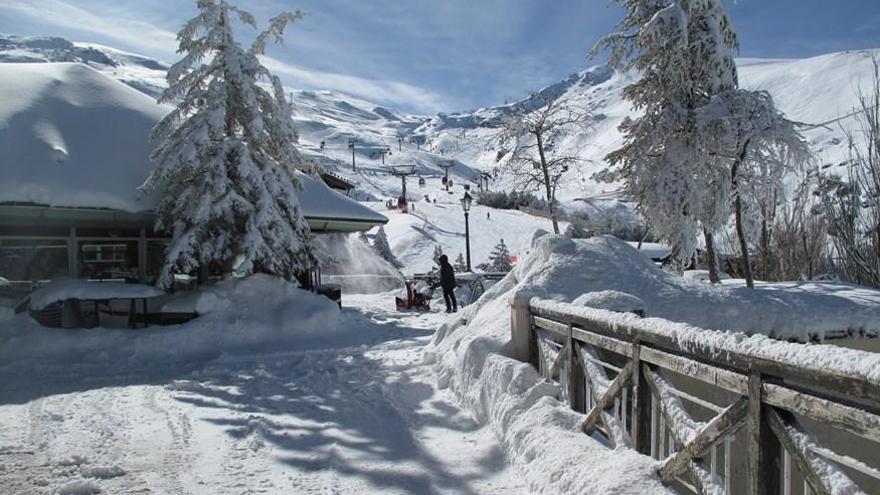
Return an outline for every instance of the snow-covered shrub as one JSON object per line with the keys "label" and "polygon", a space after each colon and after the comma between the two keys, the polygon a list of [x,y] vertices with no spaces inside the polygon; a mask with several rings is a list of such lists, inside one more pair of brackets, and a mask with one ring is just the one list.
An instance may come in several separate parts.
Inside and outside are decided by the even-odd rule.
{"label": "snow-covered shrub", "polygon": [[828,220],[829,231],[837,257],[835,261],[840,274],[845,280],[880,288],[880,61],[874,59],[873,85],[869,92],[860,94],[860,107],[855,114],[859,124],[858,132],[863,135],[857,138],[850,133],[850,158],[846,176],[842,178],[831,176],[824,177],[820,191],[823,205],[823,212]]}
{"label": "snow-covered shrub", "polygon": [[758,247],[754,265],[757,279],[768,281],[807,280],[834,278],[835,268],[829,252],[831,246],[828,235],[828,218],[822,214],[822,200],[817,194],[816,184],[808,177],[802,179],[791,195],[776,204],[772,202],[762,213],[758,236]]}
{"label": "snow-covered shrub", "polygon": [[459,253],[454,262],[453,267],[456,272],[463,273],[468,271],[468,268],[466,262],[462,253]]}
{"label": "snow-covered shrub", "polygon": [[510,257],[510,253],[503,239],[500,239],[498,244],[493,249],[489,256],[488,262],[480,264],[477,268],[486,272],[496,272],[505,273],[510,271],[513,267]]}
{"label": "snow-covered shrub", "polygon": [[528,208],[549,213],[549,206],[546,200],[527,192],[517,191],[486,191],[479,193],[476,197],[477,203],[483,205],[499,209],[515,209]]}

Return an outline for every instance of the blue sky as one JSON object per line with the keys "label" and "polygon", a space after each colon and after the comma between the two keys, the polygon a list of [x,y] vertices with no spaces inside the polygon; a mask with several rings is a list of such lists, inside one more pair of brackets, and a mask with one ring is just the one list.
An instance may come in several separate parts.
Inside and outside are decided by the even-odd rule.
{"label": "blue sky", "polygon": [[[584,57],[597,39],[611,30],[622,13],[604,0],[252,0],[237,2],[263,20],[282,10],[301,9],[309,15],[304,20],[288,28],[285,47],[269,47],[270,65],[290,86],[312,89],[333,89],[409,111],[424,113],[465,110],[517,98],[594,63]],[[174,62],[174,33],[195,11],[194,0],[3,0],[0,4],[0,32],[8,34],[61,36],[72,40],[100,43]],[[880,48],[880,0],[738,0],[727,5],[741,39],[741,57],[801,57],[858,48]]]}

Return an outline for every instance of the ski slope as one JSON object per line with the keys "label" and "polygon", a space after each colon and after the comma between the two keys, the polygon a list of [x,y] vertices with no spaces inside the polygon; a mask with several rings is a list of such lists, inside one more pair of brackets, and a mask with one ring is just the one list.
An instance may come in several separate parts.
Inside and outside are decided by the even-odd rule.
{"label": "ski slope", "polygon": [[[435,269],[436,265],[432,259],[435,246],[440,246],[452,263],[458,255],[466,253],[464,214],[457,197],[441,198],[436,203],[416,202],[416,210],[406,214],[393,210],[385,213],[390,222],[384,227],[393,251],[404,265],[406,273],[423,273]],[[500,210],[474,204],[471,210],[469,222],[472,268],[487,261],[492,250],[502,238],[511,254],[521,259],[527,254],[532,236],[537,229],[552,231],[550,220],[514,210]],[[385,203],[370,203],[381,211]],[[562,228],[567,225],[563,221]]]}

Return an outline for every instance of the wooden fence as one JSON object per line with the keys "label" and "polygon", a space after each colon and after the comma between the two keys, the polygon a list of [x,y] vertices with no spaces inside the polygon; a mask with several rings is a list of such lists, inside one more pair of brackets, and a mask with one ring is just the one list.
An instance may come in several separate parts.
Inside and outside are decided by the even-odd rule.
{"label": "wooden fence", "polygon": [[633,448],[658,460],[658,475],[664,483],[682,493],[771,495],[880,493],[880,383],[843,372],[795,363],[786,359],[769,359],[754,352],[687,349],[674,339],[637,319],[614,323],[597,312],[566,312],[553,303],[516,297],[512,306],[512,347],[516,358],[533,363],[546,379],[560,382],[562,398],[574,409],[586,414],[581,426],[584,432],[614,448]]}

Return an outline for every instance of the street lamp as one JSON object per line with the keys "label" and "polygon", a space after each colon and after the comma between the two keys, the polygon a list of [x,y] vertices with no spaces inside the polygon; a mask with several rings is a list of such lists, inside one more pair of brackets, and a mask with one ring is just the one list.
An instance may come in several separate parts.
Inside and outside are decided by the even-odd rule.
{"label": "street lamp", "polygon": [[469,273],[471,270],[471,260],[469,238],[469,213],[472,202],[472,198],[466,190],[464,196],[460,200],[461,205],[465,216],[466,238],[466,265]]}

